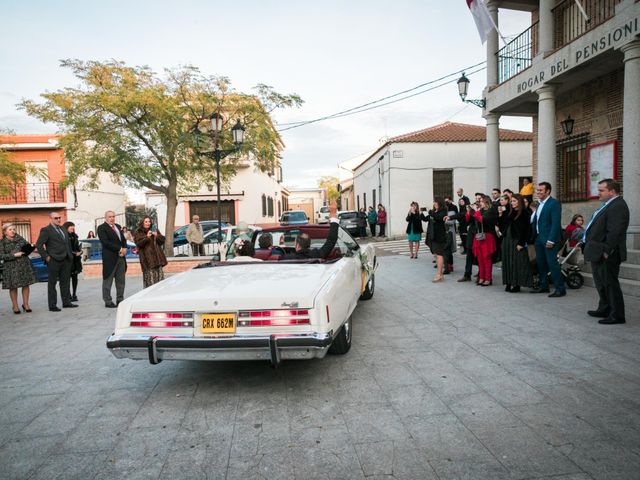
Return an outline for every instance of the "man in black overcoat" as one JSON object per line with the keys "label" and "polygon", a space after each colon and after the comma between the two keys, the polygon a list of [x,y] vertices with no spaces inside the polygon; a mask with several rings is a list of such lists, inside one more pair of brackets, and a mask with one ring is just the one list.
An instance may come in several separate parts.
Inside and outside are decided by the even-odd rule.
{"label": "man in black overcoat", "polygon": [[[115,223],[115,214],[112,210],[105,212],[105,222],[97,228],[97,234],[102,246],[103,276],[102,293],[106,308],[114,308],[124,299],[126,264],[127,243],[122,231],[121,226]],[[116,289],[116,303],[112,302],[111,289],[115,279]]]}
{"label": "man in black overcoat", "polygon": [[625,323],[625,309],[623,296],[618,278],[621,264],[627,259],[626,234],[629,223],[629,209],[623,198],[619,195],[620,185],[616,180],[606,179],[598,183],[598,190],[600,199],[603,203],[594,213],[586,226],[584,237],[585,242],[584,251],[585,261],[591,261],[594,282],[599,296],[598,308],[587,312],[591,316],[601,318],[599,324],[618,324]]}
{"label": "man in black overcoat", "polygon": [[62,215],[58,212],[52,212],[49,214],[50,220],[50,224],[40,230],[39,236],[36,245],[38,251],[41,257],[46,262],[48,273],[48,302],[49,310],[53,312],[58,312],[62,310],[57,306],[57,298],[56,283],[59,282],[63,308],[72,308],[78,305],[71,303],[70,284],[70,278],[73,256],[67,231],[62,228]]}

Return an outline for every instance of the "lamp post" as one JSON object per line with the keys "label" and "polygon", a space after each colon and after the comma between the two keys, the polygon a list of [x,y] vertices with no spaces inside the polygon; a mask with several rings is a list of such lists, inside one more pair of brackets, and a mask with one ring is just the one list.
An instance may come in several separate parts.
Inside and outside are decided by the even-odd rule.
{"label": "lamp post", "polygon": [[570,115],[563,121],[561,123],[560,121],[563,132],[566,136],[570,136],[572,133],[575,121],[576,120],[572,119]]}
{"label": "lamp post", "polygon": [[466,76],[464,71],[462,75],[457,82],[459,94],[463,102],[469,103],[477,106],[484,109],[486,105],[485,99],[472,99],[468,100],[466,99],[470,82],[470,81]]}
{"label": "lamp post", "polygon": [[210,121],[207,130],[213,145],[213,150],[202,150],[199,148],[200,144],[200,136],[205,134],[196,127],[193,132],[195,142],[195,152],[199,155],[205,156],[214,160],[216,165],[217,214],[218,218],[218,232],[219,242],[221,243],[223,239],[222,234],[221,218],[222,214],[221,207],[220,163],[223,158],[233,153],[237,153],[244,141],[245,128],[238,119],[236,123],[231,129],[232,137],[235,147],[232,149],[220,149],[220,138],[223,132],[224,120],[223,116],[216,112],[210,115]]}

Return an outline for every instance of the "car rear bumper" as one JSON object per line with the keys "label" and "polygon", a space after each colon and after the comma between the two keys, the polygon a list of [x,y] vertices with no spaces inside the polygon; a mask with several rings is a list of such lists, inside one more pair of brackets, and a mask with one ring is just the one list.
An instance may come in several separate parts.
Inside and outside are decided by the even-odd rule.
{"label": "car rear bumper", "polygon": [[333,340],[333,332],[318,333],[283,335],[240,335],[225,337],[161,336],[133,335],[112,335],[107,340],[107,347],[116,358],[147,359],[154,365],[163,360],[200,360],[215,361],[238,360],[268,360],[277,366],[282,359],[300,359],[321,358],[325,356]]}

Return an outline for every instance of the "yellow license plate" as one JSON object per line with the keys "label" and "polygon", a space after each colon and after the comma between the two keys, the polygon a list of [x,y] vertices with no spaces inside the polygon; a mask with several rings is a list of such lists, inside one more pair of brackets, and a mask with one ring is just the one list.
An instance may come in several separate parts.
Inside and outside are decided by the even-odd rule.
{"label": "yellow license plate", "polygon": [[201,332],[204,334],[221,334],[235,333],[236,329],[236,313],[222,313],[220,314],[203,314],[201,320]]}

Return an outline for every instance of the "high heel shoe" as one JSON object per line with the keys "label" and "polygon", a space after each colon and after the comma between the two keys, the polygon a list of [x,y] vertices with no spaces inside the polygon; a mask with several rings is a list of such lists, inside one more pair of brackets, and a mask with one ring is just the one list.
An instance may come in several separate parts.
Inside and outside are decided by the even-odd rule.
{"label": "high heel shoe", "polygon": [[24,312],[28,313],[32,313],[32,309],[28,308],[26,308],[23,304],[22,306],[22,310],[23,308]]}
{"label": "high heel shoe", "polygon": [[436,283],[441,282],[444,280],[444,277],[442,276],[438,277],[434,277],[432,281],[432,283]]}
{"label": "high heel shoe", "polygon": [[18,310],[13,310],[13,313],[16,314],[21,314],[21,312],[18,308]]}

